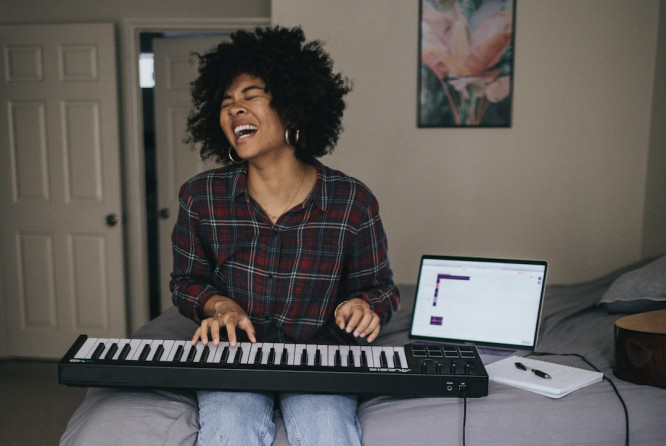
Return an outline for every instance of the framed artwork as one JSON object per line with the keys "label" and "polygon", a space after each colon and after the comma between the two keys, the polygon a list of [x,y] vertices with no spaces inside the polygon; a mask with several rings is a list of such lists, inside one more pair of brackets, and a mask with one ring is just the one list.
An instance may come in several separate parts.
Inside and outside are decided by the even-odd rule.
{"label": "framed artwork", "polygon": [[418,127],[511,127],[513,86],[513,72],[515,0],[420,0],[418,88]]}

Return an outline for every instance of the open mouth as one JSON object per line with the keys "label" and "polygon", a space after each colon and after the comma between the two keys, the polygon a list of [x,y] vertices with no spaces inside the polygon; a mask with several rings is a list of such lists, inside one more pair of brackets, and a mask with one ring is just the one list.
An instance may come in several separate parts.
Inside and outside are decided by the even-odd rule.
{"label": "open mouth", "polygon": [[234,128],[234,135],[235,133],[237,139],[240,140],[248,137],[251,136],[257,132],[258,128],[258,127],[254,125],[247,124],[245,125],[241,125],[237,127]]}

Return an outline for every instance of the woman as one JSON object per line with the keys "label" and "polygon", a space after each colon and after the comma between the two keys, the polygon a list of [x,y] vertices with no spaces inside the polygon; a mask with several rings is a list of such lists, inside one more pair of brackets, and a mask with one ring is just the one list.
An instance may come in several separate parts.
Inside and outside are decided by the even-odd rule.
{"label": "woman", "polygon": [[[189,142],[199,144],[202,158],[213,157],[227,166],[200,174],[181,186],[179,217],[172,235],[174,266],[171,283],[172,297],[180,312],[200,324],[191,341],[217,344],[225,336],[232,345],[239,341],[352,344],[362,337],[372,342],[400,305],[387,256],[387,245],[375,197],[361,182],[328,168],[315,159],[331,152],[340,134],[345,95],[350,89],[347,81],[332,71],[332,62],[318,42],[306,43],[301,29],[275,28],[234,32],[230,41],[201,57],[199,76],[192,86],[194,109],[188,121]],[[358,399],[352,395],[321,395],[199,391],[198,396],[200,412],[199,444],[271,444],[275,434],[273,419],[274,402],[278,402],[290,442],[294,445],[360,445],[361,431],[356,412]]]}

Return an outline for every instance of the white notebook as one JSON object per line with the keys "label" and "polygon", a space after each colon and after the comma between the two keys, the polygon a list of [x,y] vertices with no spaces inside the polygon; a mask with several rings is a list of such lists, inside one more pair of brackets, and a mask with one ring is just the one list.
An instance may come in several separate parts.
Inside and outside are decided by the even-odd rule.
{"label": "white notebook", "polygon": [[[491,381],[505,384],[537,393],[552,398],[560,398],[574,391],[591,384],[601,381],[603,377],[603,373],[524,357],[512,356],[485,366]],[[539,375],[544,373],[550,375],[549,380]],[[522,364],[525,370],[517,367],[516,363]]]}

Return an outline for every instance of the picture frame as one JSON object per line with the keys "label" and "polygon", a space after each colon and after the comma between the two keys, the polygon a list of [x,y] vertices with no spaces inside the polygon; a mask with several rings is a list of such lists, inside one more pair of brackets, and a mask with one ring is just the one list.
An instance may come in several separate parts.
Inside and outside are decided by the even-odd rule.
{"label": "picture frame", "polygon": [[514,60],[515,0],[420,0],[419,22],[418,105],[417,116],[418,127],[512,127]]}

